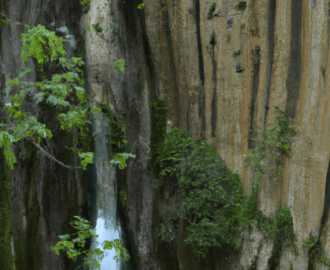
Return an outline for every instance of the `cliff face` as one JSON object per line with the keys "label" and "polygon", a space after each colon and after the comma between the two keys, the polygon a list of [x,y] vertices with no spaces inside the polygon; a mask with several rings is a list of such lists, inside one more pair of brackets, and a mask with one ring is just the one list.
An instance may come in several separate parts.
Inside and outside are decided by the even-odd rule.
{"label": "cliff face", "polygon": [[[3,155],[1,155],[1,200],[5,199],[7,191],[5,182],[10,185],[8,201],[9,199],[10,211],[4,212],[2,203],[1,231],[4,241],[0,241],[2,254],[0,264],[2,269],[63,269],[64,265],[71,265],[72,263],[62,257],[55,260],[54,252],[49,248],[58,242],[58,236],[73,231],[69,223],[74,215],[87,216],[89,208],[88,196],[90,192],[90,183],[88,173],[78,170],[72,170],[66,169],[55,163],[37,150],[33,145],[25,141],[15,145],[14,150],[18,158],[13,170],[6,169]],[[2,25],[0,30],[1,42],[0,70],[1,100],[1,112],[3,117],[5,102],[3,96],[5,92],[5,84],[19,74],[22,66],[22,60],[20,56],[21,36],[26,30],[23,24],[34,26],[41,24],[52,30],[66,25],[76,38],[80,36],[79,21],[82,12],[78,3],[69,3],[65,1],[18,1],[1,1],[0,6],[1,12],[10,20],[10,25]],[[79,160],[66,149],[72,139],[71,134],[66,134],[55,124],[53,112],[35,105],[33,100],[27,99],[24,109],[46,122],[48,127],[55,134],[54,139],[46,146],[58,159],[70,165],[79,165]],[[37,80],[36,63],[29,59],[26,66],[35,69],[23,79],[34,82]],[[66,42],[65,47],[70,58],[76,49],[77,44]],[[52,71],[56,71],[56,66]],[[52,70],[48,70],[49,75]]]}
{"label": "cliff face", "polygon": [[[272,179],[261,183],[259,189],[259,207],[266,216],[273,216],[276,210],[290,206],[297,243],[297,253],[293,254],[289,248],[284,248],[280,257],[279,269],[307,269],[311,263],[307,251],[301,248],[303,241],[309,237],[319,238],[325,254],[330,252],[329,213],[330,209],[329,140],[329,82],[329,2],[324,0],[246,0],[247,7],[241,10],[235,7],[240,2],[215,0],[216,5],[211,20],[207,17],[213,2],[202,0],[145,0],[144,10],[136,9],[140,1],[131,0],[106,2],[102,0],[91,0],[87,14],[77,7],[79,1],[12,1],[1,2],[1,9],[14,21],[22,21],[31,25],[44,24],[51,30],[53,19],[59,27],[66,25],[76,37],[85,35],[86,88],[91,98],[108,104],[116,112],[122,114],[133,127],[133,131],[128,133],[128,145],[126,150],[136,154],[137,158],[129,163],[127,173],[119,177],[118,187],[127,189],[125,215],[134,269],[249,269],[254,261],[254,269],[267,269],[267,262],[272,253],[273,243],[257,228],[252,229],[246,237],[254,242],[244,242],[243,246],[246,252],[231,260],[215,252],[200,262],[192,258],[190,249],[184,243],[187,234],[185,222],[180,221],[178,242],[170,249],[163,246],[154,231],[165,200],[153,189],[151,164],[148,158],[150,153],[151,119],[150,103],[163,98],[168,108],[167,115],[168,122],[186,132],[196,139],[206,140],[233,171],[239,171],[246,194],[254,178],[251,170],[243,168],[247,156],[253,147],[252,130],[258,126],[264,127],[274,119],[276,107],[287,110],[288,117],[296,119],[294,129],[297,133],[292,139],[292,157],[284,157],[283,176],[277,180]],[[37,234],[44,246],[48,246],[46,238],[59,234],[55,228],[63,227],[66,220],[57,218],[59,211],[53,209],[47,223],[45,218],[42,188],[46,174],[55,175],[63,189],[60,193],[69,192],[60,179],[67,178],[66,174],[46,160],[40,160],[34,165],[35,169],[27,173],[25,160],[21,160],[14,172],[10,174],[13,233],[14,239],[26,238],[25,220],[34,220],[34,211],[41,219]],[[20,70],[20,26],[1,26],[1,87]],[[126,75],[113,68],[113,63],[120,59],[126,59]],[[72,174],[72,186],[83,182],[83,175]],[[29,212],[23,201],[33,201],[40,206]],[[43,269],[60,269],[47,266],[48,257],[42,254]],[[97,22],[104,30],[97,36],[92,27]],[[328,269],[325,264],[316,261],[316,269]],[[50,200],[54,205],[70,204],[66,201]],[[69,190],[76,199],[78,186]],[[51,230],[49,226],[55,219],[59,223]],[[91,31],[84,30],[84,24],[90,26]],[[29,183],[29,189],[24,189],[24,183]],[[30,79],[36,79],[34,74]]]}
{"label": "cliff face", "polygon": [[[149,143],[150,129],[148,104],[158,98],[165,99],[168,109],[168,118],[173,124],[197,139],[204,139],[213,146],[231,169],[240,173],[246,191],[253,178],[252,172],[243,168],[245,157],[252,150],[251,130],[258,126],[263,127],[274,120],[275,108],[286,109],[289,117],[296,119],[294,128],[297,133],[292,140],[292,158],[285,157],[282,176],[278,181],[270,180],[260,185],[259,206],[265,215],[271,216],[280,208],[290,205],[297,239],[298,254],[293,255],[288,248],[282,252],[280,266],[284,269],[307,269],[309,262],[308,253],[301,248],[302,241],[311,236],[320,237],[325,253],[329,251],[328,221],[329,201],[326,187],[329,158],[328,132],[329,122],[327,83],[327,73],[329,42],[329,3],[325,1],[248,1],[245,11],[235,8],[239,1],[215,1],[216,5],[212,19],[206,19],[212,2],[208,1],[145,1],[145,10],[134,9],[139,2],[131,1],[119,5],[118,15],[114,13],[104,15],[93,13],[98,1],[91,1],[91,10],[87,16],[88,23],[116,21],[119,35],[104,55],[100,50],[87,49],[87,55],[98,54],[98,58],[90,56],[98,64],[105,60],[105,54],[110,56],[109,80],[115,102],[135,126],[134,149],[139,149],[140,157],[130,165],[127,181],[128,189],[127,210],[142,269],[156,269],[148,264],[154,260],[149,257],[147,265],[143,262],[146,255],[151,256],[151,238],[148,222],[152,219],[151,210],[152,196],[150,174],[144,169],[137,174],[135,168],[149,168],[142,159],[148,150],[141,143]],[[256,229],[251,234],[251,238],[264,242],[257,265],[259,269],[265,269],[272,250],[271,242],[267,244]],[[258,252],[258,243],[238,260],[238,265],[232,265],[232,269],[247,269]],[[111,64],[119,58],[127,59],[127,68],[125,77],[111,68]],[[184,263],[187,256],[177,252],[179,269],[207,269],[200,265]],[[322,263],[317,262],[318,269],[326,269]],[[86,43],[95,44],[95,38]],[[242,70],[237,71],[238,62]],[[98,47],[104,50],[105,44]],[[222,269],[219,263],[216,269]],[[143,205],[141,209],[134,206]]]}

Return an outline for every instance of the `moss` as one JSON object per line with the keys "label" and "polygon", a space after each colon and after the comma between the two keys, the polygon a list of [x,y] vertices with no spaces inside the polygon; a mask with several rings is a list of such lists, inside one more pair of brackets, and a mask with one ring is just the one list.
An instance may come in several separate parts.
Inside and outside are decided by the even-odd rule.
{"label": "moss", "polygon": [[213,17],[213,13],[215,9],[216,5],[216,4],[217,3],[213,2],[209,10],[208,15],[208,19],[212,19]]}
{"label": "moss", "polygon": [[122,189],[120,192],[120,198],[123,208],[125,208],[127,197],[127,193],[125,189]]}
{"label": "moss", "polygon": [[310,237],[304,240],[302,246],[303,249],[308,250],[309,260],[309,265],[308,269],[311,270],[315,270],[316,268],[316,263],[319,262],[323,263],[326,266],[330,267],[330,260],[324,257],[325,255],[324,249],[321,244],[318,238],[313,236],[314,235],[310,235]]}
{"label": "moss", "polygon": [[2,269],[13,270],[13,258],[11,250],[11,215],[9,195],[9,174],[8,169],[3,158],[3,156],[1,153],[0,165],[0,169],[2,173],[0,180],[0,264]]}
{"label": "moss", "polygon": [[236,7],[238,10],[245,10],[247,6],[246,3],[246,1],[240,1]]}
{"label": "moss", "polygon": [[283,248],[287,246],[291,247],[292,252],[296,252],[295,239],[293,228],[293,221],[289,206],[285,208],[277,211],[276,214],[276,220],[273,222],[270,218],[267,225],[267,223],[262,224],[266,229],[269,237],[274,240],[274,246],[272,251],[272,255],[268,261],[268,270],[276,270],[280,262],[280,255]]}
{"label": "moss", "polygon": [[85,51],[85,38],[84,36],[80,36],[78,37],[77,38],[78,48],[78,52],[80,55],[84,55]]}
{"label": "moss", "polygon": [[110,108],[109,106],[100,102],[99,103],[102,109],[102,112],[106,115],[110,122],[110,134],[107,135],[107,143],[109,158],[111,159],[118,153],[122,153],[127,144],[126,135],[127,137],[127,129],[132,129],[131,125],[130,125],[124,120],[123,116],[119,114],[115,114]]}

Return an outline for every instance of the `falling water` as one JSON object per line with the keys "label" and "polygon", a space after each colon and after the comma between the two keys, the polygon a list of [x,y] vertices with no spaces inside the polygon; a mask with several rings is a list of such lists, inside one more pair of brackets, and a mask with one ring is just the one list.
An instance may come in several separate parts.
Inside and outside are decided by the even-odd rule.
{"label": "falling water", "polygon": [[[102,246],[96,242],[102,243],[106,240],[111,241],[115,239],[119,239],[123,245],[123,240],[121,226],[117,211],[117,200],[116,177],[116,170],[110,166],[107,141],[110,135],[110,121],[103,113],[95,117],[93,124],[95,137],[95,156],[96,184],[96,207],[92,207],[96,213],[96,225],[94,229],[97,235],[99,235],[97,242],[93,240],[91,245],[91,249],[100,248],[100,250]],[[118,264],[113,258],[116,254],[115,250],[105,251],[106,257],[100,262],[101,270],[132,270],[130,263],[121,258]]]}

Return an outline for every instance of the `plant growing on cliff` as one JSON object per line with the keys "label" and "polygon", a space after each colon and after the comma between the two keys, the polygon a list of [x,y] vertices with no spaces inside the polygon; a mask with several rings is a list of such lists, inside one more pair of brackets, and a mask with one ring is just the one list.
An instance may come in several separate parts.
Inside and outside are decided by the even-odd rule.
{"label": "plant growing on cliff", "polygon": [[[156,161],[160,168],[160,172],[156,181],[156,187],[165,187],[169,185],[176,185],[182,201],[177,214],[189,222],[187,243],[192,245],[194,252],[197,257],[204,257],[210,247],[215,247],[222,248],[227,245],[235,246],[237,234],[240,229],[246,222],[249,223],[249,220],[245,214],[246,210],[245,206],[242,186],[238,174],[231,171],[224,163],[220,163],[217,157],[215,150],[209,145],[204,142],[198,142],[187,134],[174,127],[171,132],[166,135],[163,145],[160,145],[157,152]],[[163,238],[168,236],[164,226],[159,228]]]}
{"label": "plant growing on cliff", "polygon": [[[66,54],[62,44],[64,39],[56,36],[55,32],[47,30],[41,24],[22,34],[23,46],[21,52],[23,63],[30,57],[36,58],[39,70],[42,75],[42,82],[26,82],[21,79],[33,69],[26,68],[15,78],[6,84],[6,94],[11,96],[11,100],[6,107],[6,115],[4,120],[11,123],[9,127],[5,122],[0,123],[0,145],[3,149],[6,160],[11,169],[16,161],[15,155],[11,150],[12,145],[24,139],[29,141],[45,154],[45,155],[66,168],[73,169],[74,167],[66,165],[59,161],[51,154],[41,147],[41,142],[52,138],[53,134],[46,124],[41,122],[34,116],[22,109],[23,101],[28,99],[34,101],[42,106],[51,106],[62,130],[71,133],[75,129],[77,134],[73,140],[73,147],[69,148],[80,157],[82,167],[77,167],[85,169],[88,164],[93,162],[94,152],[85,152],[77,146],[79,142],[83,143],[89,140],[88,132],[91,124],[90,120],[91,114],[97,114],[101,112],[101,108],[92,108],[87,99],[84,87],[83,70],[80,68],[84,63],[81,58],[73,57],[70,59],[58,56]],[[65,73],[52,75],[51,79],[47,79],[44,71],[47,63],[56,61],[57,60]],[[117,164],[122,167],[126,165],[126,159],[134,156],[127,153],[118,153],[111,162],[113,166]]]}
{"label": "plant growing on cliff", "polygon": [[330,259],[327,258],[326,259],[324,250],[319,241],[319,238],[315,238],[311,236],[311,237],[304,240],[302,246],[302,247],[304,250],[308,250],[309,256],[309,264],[311,269],[316,269],[316,264],[317,262],[321,262],[327,266],[330,266]]}
{"label": "plant growing on cliff", "polygon": [[59,251],[65,251],[69,259],[76,261],[78,255],[84,255],[84,260],[83,264],[76,269],[83,267],[87,267],[90,269],[93,267],[100,269],[99,261],[101,261],[104,257],[104,250],[110,250],[114,248],[116,251],[116,255],[112,258],[119,262],[121,253],[127,261],[131,258],[130,257],[126,249],[123,247],[118,239],[116,239],[113,241],[104,241],[102,244],[104,249],[102,250],[98,248],[92,249],[87,249],[85,248],[87,240],[92,237],[96,239],[98,238],[91,226],[89,221],[82,218],[78,216],[74,216],[75,220],[70,223],[73,228],[77,230],[77,232],[73,234],[60,235],[59,237],[61,240],[53,247],[50,249],[54,250],[56,255],[59,255]]}
{"label": "plant growing on cliff", "polygon": [[158,234],[158,236],[160,236],[163,242],[164,241],[169,241],[169,242],[175,239],[175,234],[171,228],[166,229],[165,225],[162,222],[159,227],[159,228],[156,229],[156,230]]}
{"label": "plant growing on cliff", "polygon": [[272,252],[272,255],[268,261],[268,269],[276,269],[280,261],[280,256],[281,252],[285,246],[291,247],[291,251],[296,254],[296,240],[295,235],[293,229],[293,221],[292,216],[290,210],[290,206],[285,208],[277,211],[276,213],[275,220],[268,218],[264,217],[263,219],[262,227],[266,230],[266,234],[273,240],[274,244]]}
{"label": "plant growing on cliff", "polygon": [[246,3],[246,1],[240,1],[236,6],[237,9],[240,10],[245,10],[247,6]]}
{"label": "plant growing on cliff", "polygon": [[9,24],[9,22],[5,20],[1,19],[0,20],[0,27],[2,23],[3,24]]}
{"label": "plant growing on cliff", "polygon": [[125,207],[127,198],[127,193],[125,189],[122,189],[120,192],[120,199],[123,207]]}
{"label": "plant growing on cliff", "polygon": [[[92,163],[93,156],[93,152],[84,152],[75,147],[76,143],[80,140],[85,140],[87,136],[86,132],[90,123],[88,118],[88,114],[101,112],[99,108],[90,108],[84,89],[83,71],[80,67],[84,64],[81,58],[73,57],[70,59],[58,56],[66,54],[62,46],[63,38],[55,36],[55,32],[46,30],[44,26],[39,25],[22,34],[23,46],[21,52],[23,62],[27,61],[29,56],[35,58],[43,79],[41,82],[28,82],[21,80],[31,69],[29,68],[25,69],[15,78],[6,84],[6,94],[12,95],[10,102],[6,107],[6,120],[11,122],[10,127],[5,123],[1,123],[0,138],[0,145],[3,149],[7,162],[11,169],[16,161],[15,155],[10,150],[12,145],[24,139],[28,140],[56,162],[62,165],[64,165],[39,145],[41,141],[49,139],[53,136],[51,130],[46,127],[46,123],[42,123],[36,117],[21,109],[25,99],[35,100],[36,104],[52,106],[57,119],[63,131],[72,132],[73,129],[78,129],[78,134],[73,143],[74,145],[73,150],[78,154],[81,159],[81,164],[85,170],[87,164]],[[52,75],[51,79],[47,79],[44,72],[45,64],[59,59],[59,64],[63,69],[65,73]]]}
{"label": "plant growing on cliff", "polygon": [[215,9],[216,5],[216,4],[217,3],[213,2],[209,10],[208,15],[208,19],[212,19],[213,17],[213,13]]}
{"label": "plant growing on cliff", "polygon": [[[214,149],[204,142],[200,142],[174,127],[171,132],[166,133],[166,106],[164,101],[160,100],[152,104],[152,128],[151,155],[153,162],[153,169],[155,180],[155,187],[159,190],[175,190],[174,195],[171,199],[178,210],[168,216],[164,215],[163,220],[156,231],[162,240],[170,243],[178,232],[173,221],[183,218],[188,222],[188,236],[185,241],[192,246],[196,258],[204,257],[211,247],[221,248],[230,247],[235,249],[237,245],[237,238],[244,228],[251,226],[253,221],[258,223],[269,237],[274,240],[274,250],[269,265],[277,265],[280,252],[284,246],[290,246],[295,251],[295,238],[293,230],[293,221],[289,207],[277,211],[274,219],[264,216],[258,208],[258,181],[252,189],[252,194],[245,199],[243,189],[238,173],[234,173],[226,166],[224,162],[220,162]],[[283,115],[269,126],[272,131],[268,134],[277,134],[278,129],[282,131],[282,136],[287,133],[278,128],[286,120]],[[281,144],[288,143],[285,139]],[[285,151],[289,149],[284,147]]]}
{"label": "plant growing on cliff", "polygon": [[94,29],[97,34],[102,33],[103,29],[100,27],[100,23],[95,23],[97,24],[92,24],[93,29]]}
{"label": "plant growing on cliff", "polygon": [[[244,166],[245,168],[249,167],[253,169],[255,173],[255,178],[257,181],[261,180],[265,180],[271,177],[277,179],[282,175],[282,171],[283,155],[287,154],[291,157],[290,149],[291,151],[291,145],[290,138],[297,133],[292,129],[294,123],[294,119],[288,119],[284,110],[277,110],[274,121],[270,124],[267,130],[261,132],[261,136],[258,138],[252,138],[252,140],[256,141],[256,146],[252,152],[249,155],[247,164]],[[256,134],[262,128],[258,127],[255,131]],[[272,167],[271,162],[275,160],[275,167]]]}
{"label": "plant growing on cliff", "polygon": [[113,67],[118,69],[121,73],[125,75],[125,60],[123,59],[119,59],[121,60],[116,61],[113,66]]}

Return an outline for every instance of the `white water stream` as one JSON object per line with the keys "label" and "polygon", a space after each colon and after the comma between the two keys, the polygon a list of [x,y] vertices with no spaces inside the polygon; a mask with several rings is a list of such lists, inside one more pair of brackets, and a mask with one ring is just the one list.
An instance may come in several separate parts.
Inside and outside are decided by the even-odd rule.
{"label": "white water stream", "polygon": [[[106,240],[111,241],[118,238],[122,244],[122,232],[120,222],[117,213],[117,204],[116,173],[115,175],[116,170],[110,166],[107,143],[110,132],[110,121],[105,115],[101,114],[94,120],[94,133],[96,134],[95,141],[95,152],[96,182],[96,207],[97,217],[95,231],[98,236],[97,241],[101,244],[97,244],[96,241],[92,241],[91,248],[93,249],[98,248],[102,249],[102,242]],[[113,258],[116,254],[116,250],[106,251],[106,255],[100,263],[101,267],[101,270],[132,270],[130,263],[125,261],[123,256],[118,264]]]}

